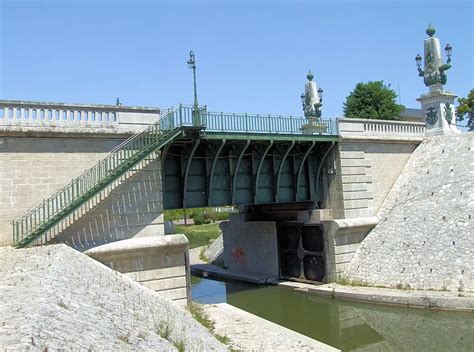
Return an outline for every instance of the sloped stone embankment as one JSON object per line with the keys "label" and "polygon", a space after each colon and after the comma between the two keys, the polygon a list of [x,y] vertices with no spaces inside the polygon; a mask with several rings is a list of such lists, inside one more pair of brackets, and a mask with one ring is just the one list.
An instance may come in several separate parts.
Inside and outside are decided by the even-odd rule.
{"label": "sloped stone embankment", "polygon": [[136,282],[63,244],[19,250],[7,247],[0,248],[0,350],[98,350],[140,350],[173,351],[183,348],[188,351],[223,351],[228,350],[186,312],[175,304]]}

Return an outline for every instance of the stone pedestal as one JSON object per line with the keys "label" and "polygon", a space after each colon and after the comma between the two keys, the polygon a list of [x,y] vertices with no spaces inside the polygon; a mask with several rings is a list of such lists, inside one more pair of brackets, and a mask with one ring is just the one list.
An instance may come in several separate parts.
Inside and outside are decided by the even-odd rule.
{"label": "stone pedestal", "polygon": [[446,92],[441,90],[433,90],[417,99],[421,104],[424,115],[426,119],[426,136],[440,135],[450,133],[460,133],[459,129],[455,126],[456,122],[454,101],[457,96],[449,92]]}

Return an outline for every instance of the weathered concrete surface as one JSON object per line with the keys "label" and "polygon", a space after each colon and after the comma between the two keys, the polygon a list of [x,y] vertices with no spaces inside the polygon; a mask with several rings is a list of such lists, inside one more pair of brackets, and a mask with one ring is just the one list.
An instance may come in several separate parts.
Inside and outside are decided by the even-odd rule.
{"label": "weathered concrete surface", "polygon": [[244,214],[240,213],[230,215],[230,221],[221,222],[220,227],[223,233],[224,255],[224,266],[233,271],[244,271],[277,276],[279,275],[279,255],[277,245],[276,221],[263,221],[247,222],[244,218]]}
{"label": "weathered concrete surface", "polygon": [[372,285],[391,287],[401,286],[405,288],[460,291],[474,291],[474,145],[474,132],[457,135],[438,136],[427,139],[416,149],[390,193],[379,214],[380,222],[371,232],[361,245],[344,273],[346,278]]}
{"label": "weathered concrete surface", "polygon": [[185,306],[191,307],[191,285],[189,267],[189,256],[188,241],[185,235],[181,234],[142,237],[118,241],[89,249],[84,253],[111,268],[120,272],[149,288],[172,300]]}
{"label": "weathered concrete surface", "polygon": [[215,323],[215,333],[229,337],[231,341],[231,347],[243,351],[339,351],[337,349],[269,321],[225,303],[219,303],[221,304],[203,305],[205,311]]}
{"label": "weathered concrete surface", "polygon": [[[0,349],[15,350],[153,350],[168,351],[177,350],[172,343],[183,342],[187,351],[222,351],[227,350],[184,310],[169,300],[123,275],[105,266],[91,258],[65,245],[52,245],[19,250],[8,247],[0,248]],[[167,340],[161,337],[159,333],[166,325],[172,330]]]}
{"label": "weathered concrete surface", "polygon": [[363,301],[382,304],[395,305],[423,308],[451,310],[474,312],[474,293],[470,292],[459,293],[446,291],[412,290],[405,290],[381,288],[350,286],[345,286],[333,283],[315,286],[314,285],[296,282],[283,281],[278,283],[280,285],[294,288],[296,290],[317,295],[349,300]]}

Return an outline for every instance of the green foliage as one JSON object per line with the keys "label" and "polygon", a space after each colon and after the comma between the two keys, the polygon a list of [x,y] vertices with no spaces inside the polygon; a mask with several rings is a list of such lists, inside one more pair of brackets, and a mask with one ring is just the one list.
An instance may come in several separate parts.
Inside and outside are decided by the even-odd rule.
{"label": "green foliage", "polygon": [[471,89],[466,98],[458,98],[459,105],[456,109],[456,115],[459,121],[462,121],[467,118],[467,122],[466,126],[469,131],[474,131],[474,89]]}
{"label": "green foliage", "polygon": [[391,89],[383,84],[383,81],[370,81],[367,83],[358,83],[355,88],[346,99],[344,106],[344,111],[345,117],[352,118],[390,120],[398,120],[405,108],[404,106],[396,103],[397,94]]}
{"label": "green foliage", "polygon": [[205,225],[176,226],[175,232],[183,234],[188,238],[190,248],[194,248],[202,246],[209,244],[211,240],[216,239],[221,233],[220,229],[218,224],[203,224]]}
{"label": "green foliage", "polygon": [[209,318],[209,316],[205,313],[203,309],[200,305],[193,303],[192,303],[190,311],[193,317],[197,321],[211,332],[213,332],[215,327],[215,324],[213,320]]}
{"label": "green foliage", "polygon": [[209,207],[205,208],[193,208],[184,210],[182,209],[164,210],[164,217],[165,221],[172,221],[184,219],[185,215],[189,219],[194,219],[195,223],[197,217],[199,224],[201,224],[218,221],[228,220],[229,216],[229,212],[217,212],[212,208]]}
{"label": "green foliage", "polygon": [[[226,345],[229,345],[231,342],[230,338],[224,335],[220,335],[215,332],[215,323],[204,311],[200,305],[192,303],[190,311],[193,317],[197,321],[211,332],[217,340]],[[233,349],[230,350],[233,351]]]}
{"label": "green foliage", "polygon": [[194,216],[193,221],[194,219],[194,224],[197,225],[209,224],[212,221],[205,215],[207,214],[202,213]]}

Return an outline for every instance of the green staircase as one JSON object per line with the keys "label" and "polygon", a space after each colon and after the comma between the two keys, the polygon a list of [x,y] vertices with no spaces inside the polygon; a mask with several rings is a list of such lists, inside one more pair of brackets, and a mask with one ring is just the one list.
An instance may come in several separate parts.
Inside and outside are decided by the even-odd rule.
{"label": "green staircase", "polygon": [[[71,216],[81,206],[95,197],[107,188],[114,188],[113,185],[119,181],[134,168],[153,153],[179,137],[183,132],[183,128],[187,126],[199,127],[189,120],[189,109],[185,109],[181,106],[175,110],[171,109],[166,113],[155,123],[148,126],[146,130],[133,136],[117,147],[105,158],[79,176],[36,207],[30,210],[21,218],[13,221],[13,243],[18,248],[23,248],[38,243],[41,239],[47,240],[48,232]],[[187,112],[187,118],[183,119],[183,111]]]}

